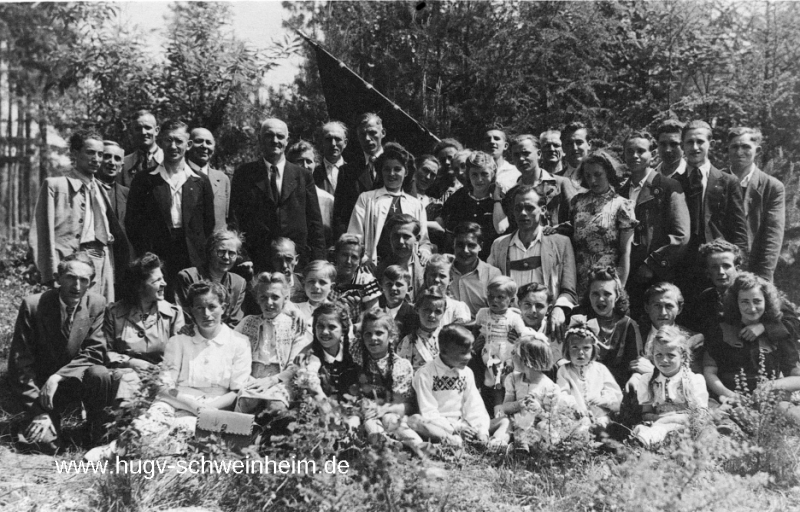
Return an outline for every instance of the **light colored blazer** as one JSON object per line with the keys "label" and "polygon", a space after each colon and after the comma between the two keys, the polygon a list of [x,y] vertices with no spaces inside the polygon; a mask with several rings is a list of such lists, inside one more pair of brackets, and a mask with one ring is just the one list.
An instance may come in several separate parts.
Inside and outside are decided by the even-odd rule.
{"label": "light colored blazer", "polygon": [[[85,197],[81,190],[83,184],[80,179],[68,176],[46,178],[40,190],[35,209],[28,240],[36,266],[40,273],[42,284],[54,280],[58,264],[62,259],[77,251],[79,247],[86,205]],[[117,219],[104,187],[98,187],[106,204],[107,220],[110,234],[118,241],[118,245],[127,251],[127,243],[119,220]],[[116,264],[124,263],[114,254]]]}
{"label": "light colored blazer", "polygon": [[780,181],[756,168],[744,194],[744,208],[747,225],[748,244],[750,249],[748,261],[748,267],[750,271],[768,280],[772,281],[784,238],[785,218],[785,187]]}
{"label": "light colored blazer", "polygon": [[[348,233],[361,235],[364,241],[365,249],[365,256],[377,264],[377,250],[378,242],[389,214],[389,210],[392,202],[388,191],[384,187],[360,194],[350,218]],[[428,235],[427,224],[427,217],[424,206],[418,199],[401,191],[400,205],[403,213],[408,214],[419,220],[421,227],[419,242],[419,249],[431,252],[431,246]]]}
{"label": "light colored blazer", "polygon": [[[541,257],[542,263],[542,271],[545,281],[545,285],[556,299],[555,305],[569,308],[573,308],[577,305],[576,284],[576,267],[574,254],[570,239],[563,235],[553,234],[542,237]],[[509,275],[508,266],[508,253],[511,239],[516,232],[497,238],[493,243],[487,263],[496,267],[505,275]],[[517,283],[521,286],[528,283]]]}
{"label": "light colored blazer", "polygon": [[212,186],[214,198],[215,230],[226,229],[229,216],[230,190],[231,190],[230,180],[224,172],[208,167],[208,176]]}

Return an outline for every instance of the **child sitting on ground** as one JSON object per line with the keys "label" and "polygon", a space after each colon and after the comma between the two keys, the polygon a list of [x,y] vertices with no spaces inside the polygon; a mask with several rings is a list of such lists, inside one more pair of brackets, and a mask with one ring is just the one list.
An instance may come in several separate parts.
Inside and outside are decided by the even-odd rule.
{"label": "child sitting on ground", "polygon": [[549,323],[549,316],[553,303],[553,295],[544,284],[533,282],[521,287],[517,293],[518,303],[523,321],[527,327],[543,335],[548,339],[556,364],[548,376],[554,380],[556,376],[555,371],[563,355],[563,345],[556,335],[551,331]]}
{"label": "child sitting on ground", "polygon": [[297,303],[296,306],[306,326],[306,335],[309,341],[313,338],[312,332],[312,314],[315,309],[323,303],[327,301],[336,279],[337,273],[336,268],[329,262],[322,260],[314,260],[305,269],[304,284],[304,288],[308,301]]}
{"label": "child sitting on ground", "polygon": [[704,336],[693,332],[676,324],[676,319],[683,309],[684,299],[679,287],[665,281],[651,286],[644,292],[644,307],[650,324],[650,328],[644,342],[644,356],[640,356],[640,361],[636,364],[647,372],[652,371],[652,344],[658,329],[666,325],[676,326],[687,337],[692,354],[692,370],[696,373],[702,373],[702,352]]}
{"label": "child sitting on ground", "polygon": [[461,445],[464,439],[484,443],[489,440],[489,417],[476,385],[472,371],[466,366],[470,359],[474,338],[466,327],[458,325],[448,325],[443,328],[439,336],[439,345],[438,356],[425,364],[413,377],[413,386],[420,412],[409,418],[408,425],[424,439],[437,443]]}
{"label": "child sitting on ground", "polygon": [[557,370],[557,384],[575,399],[577,409],[591,418],[594,423],[602,427],[608,426],[609,413],[619,411],[623,396],[621,389],[609,371],[603,364],[596,361],[598,341],[596,334],[587,325],[584,318],[579,315],[574,315],[565,337],[564,354],[570,361]]}
{"label": "child sitting on ground", "polygon": [[442,325],[448,325],[452,323],[471,324],[471,314],[468,306],[464,303],[451,297],[450,295],[451,273],[454,260],[453,256],[449,254],[434,254],[430,259],[424,270],[424,288],[435,286],[439,286],[446,298],[447,306],[444,316],[442,319]]}
{"label": "child sitting on ground", "polygon": [[284,274],[278,273],[261,272],[254,280],[253,289],[257,301],[262,311],[260,316],[251,315],[244,318],[237,326],[236,331],[248,337],[251,346],[252,362],[251,383],[241,391],[237,403],[236,411],[254,414],[265,411],[269,414],[281,413],[289,407],[293,392],[292,383],[296,369],[295,359],[309,343],[302,328],[282,311],[291,289]]}
{"label": "child sitting on ground", "polygon": [[511,354],[514,343],[509,340],[509,335],[513,339],[533,334],[533,330],[526,327],[519,312],[509,307],[517,290],[517,285],[512,279],[506,276],[499,276],[490,281],[487,287],[487,292],[489,307],[483,308],[477,313],[475,322],[483,341],[482,358],[486,366],[484,385],[493,390],[493,401],[491,408],[500,404],[504,395],[502,383],[504,376],[512,371]]}
{"label": "child sitting on ground", "polygon": [[448,307],[442,289],[436,285],[423,290],[419,295],[415,307],[418,318],[415,331],[402,339],[397,350],[398,355],[408,360],[415,371],[436,358],[439,353],[439,344],[438,340],[439,332],[442,326],[442,319]]}
{"label": "child sitting on ground", "polygon": [[395,322],[398,332],[398,338],[402,340],[415,329],[417,314],[413,306],[408,300],[408,293],[411,277],[409,272],[398,265],[391,265],[384,270],[381,280],[383,294],[379,300],[379,307],[391,316]]}
{"label": "child sitting on ground", "polygon": [[689,422],[690,412],[708,408],[709,395],[703,377],[690,371],[691,352],[687,337],[676,326],[663,326],[658,331],[653,343],[654,370],[650,373],[633,375],[628,386],[631,392],[635,392],[642,407],[643,419],[646,423],[634,427],[633,434],[646,446],[651,447],[663,441],[670,432],[682,430]]}
{"label": "child sitting on ground", "polygon": [[359,369],[352,359],[350,343],[352,332],[348,312],[341,304],[323,303],[314,310],[312,325],[314,335],[306,362],[306,369],[310,372],[319,376],[318,387],[312,385],[310,390],[320,398],[324,396],[340,398],[345,394],[351,392],[351,387],[357,384],[357,380]]}
{"label": "child sitting on ground", "polygon": [[396,326],[389,315],[377,309],[373,309],[363,314],[359,341],[351,346],[353,360],[359,368],[358,381],[352,394],[361,398],[360,403],[363,423],[369,442],[376,445],[382,441],[397,445],[390,435],[402,442],[408,443],[419,438],[407,427],[405,416],[408,412],[407,401],[411,388],[413,371],[410,362],[397,355],[393,347],[397,340]]}

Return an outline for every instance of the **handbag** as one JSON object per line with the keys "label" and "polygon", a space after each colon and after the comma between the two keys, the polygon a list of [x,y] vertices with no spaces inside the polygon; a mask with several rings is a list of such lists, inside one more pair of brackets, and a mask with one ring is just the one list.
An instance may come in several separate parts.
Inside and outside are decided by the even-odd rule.
{"label": "handbag", "polygon": [[205,440],[214,435],[226,443],[228,447],[238,450],[254,444],[257,436],[257,431],[254,427],[254,415],[214,409],[203,409],[198,417],[195,435],[196,440]]}

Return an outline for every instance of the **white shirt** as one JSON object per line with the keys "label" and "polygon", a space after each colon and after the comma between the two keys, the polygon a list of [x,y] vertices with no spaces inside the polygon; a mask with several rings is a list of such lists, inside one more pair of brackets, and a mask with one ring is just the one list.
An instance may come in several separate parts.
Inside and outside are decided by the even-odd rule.
{"label": "white shirt", "polygon": [[331,356],[327,351],[323,350],[323,356],[326,363],[330,364],[334,362],[342,362],[344,355],[343,349],[343,345],[344,344],[340,343],[338,352],[337,352],[336,356]]}
{"label": "white shirt", "polygon": [[182,168],[170,176],[163,165],[159,165],[151,174],[155,175],[158,174],[166,181],[170,188],[171,201],[170,210],[171,221],[173,229],[182,227],[182,187],[186,182],[190,176],[198,177],[184,161]]}
{"label": "white shirt", "polygon": [[[72,174],[83,183],[82,192],[84,196],[85,203],[83,229],[81,230],[80,243],[90,243],[96,241],[95,226],[96,221],[104,223],[106,234],[111,233],[107,221],[107,211],[106,204],[101,193],[97,182],[94,178],[87,180],[77,172]],[[103,215],[101,219],[95,219],[94,213],[91,204],[91,194],[94,193],[94,199],[98,205]]]}
{"label": "white shirt", "polygon": [[657,166],[656,170],[666,177],[673,177],[676,175],[682,175],[686,172],[687,164],[686,160],[681,159],[679,164],[675,171],[669,175],[663,174],[662,170],[664,166],[663,162]]}
{"label": "white shirt", "polygon": [[[279,194],[282,192],[282,179],[284,172],[286,161],[285,156],[282,155],[280,160],[274,165],[278,170],[276,178],[277,190]],[[264,161],[269,171],[273,165],[265,160]]]}
{"label": "white shirt", "polygon": [[749,185],[749,184],[752,179],[756,169],[756,165],[752,165],[750,171],[741,179],[740,184],[742,188],[742,189],[746,189]]}
{"label": "white shirt", "polygon": [[[518,231],[514,233],[509,245],[508,256],[508,262],[511,262],[537,256],[541,256],[541,249],[542,231],[540,228],[536,237],[527,249],[520,239]],[[516,270],[509,270],[509,275],[513,280],[519,284],[523,283],[525,284],[533,282],[545,284],[542,268],[536,269],[520,271]]]}
{"label": "white shirt", "polygon": [[324,159],[323,160],[326,172],[326,178],[335,193],[336,187],[337,189],[339,170],[345,163],[341,157],[336,163],[331,163]]}
{"label": "white shirt", "polygon": [[703,195],[703,199],[705,198],[705,194],[707,189],[708,182],[708,178],[710,171],[711,165],[710,161],[706,161],[705,163],[698,167],[701,173],[702,177]]}
{"label": "white shirt", "polygon": [[205,175],[208,176],[209,166],[208,164],[202,167],[189,160],[186,160],[186,162],[193,171],[199,174]]}
{"label": "white shirt", "polygon": [[500,187],[502,192],[504,193],[514,186],[521,175],[517,168],[512,164],[504,160],[503,164],[498,167],[495,179],[496,184]]}
{"label": "white shirt", "polygon": [[644,184],[648,178],[654,171],[653,169],[648,169],[642,180],[637,183],[632,183],[629,193],[629,198],[635,206],[639,195],[642,190]]}

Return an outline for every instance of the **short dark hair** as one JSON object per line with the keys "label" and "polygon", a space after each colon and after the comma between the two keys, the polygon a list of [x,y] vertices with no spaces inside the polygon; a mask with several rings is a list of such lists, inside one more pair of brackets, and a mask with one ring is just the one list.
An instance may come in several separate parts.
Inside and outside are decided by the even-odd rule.
{"label": "short dark hair", "polygon": [[94,264],[89,254],[85,251],[78,251],[71,254],[60,260],[57,266],[57,274],[60,276],[66,273],[68,266],[70,262],[79,262],[88,265],[91,269],[91,278],[93,281],[96,274],[96,272]]}
{"label": "short dark hair", "polygon": [[182,130],[189,134],[189,128],[187,124],[179,120],[168,120],[161,124],[160,131],[160,136],[164,136],[170,132]]}
{"label": "short dark hair", "polygon": [[657,141],[662,134],[682,134],[684,123],[683,123],[676,119],[668,119],[661,122],[657,127],[655,133],[655,137]]}
{"label": "short dark hair", "polygon": [[742,127],[734,127],[729,130],[727,136],[727,142],[729,143],[735,138],[740,136],[749,135],[751,139],[756,145],[760,145],[763,141],[763,136],[761,132],[758,128]]}
{"label": "short dark hair", "polygon": [[543,284],[535,282],[532,282],[521,286],[517,292],[517,297],[518,301],[522,300],[530,294],[542,292],[546,292],[548,304],[552,304],[554,299],[554,294],[548,287]]}
{"label": "short dark hair", "polygon": [[644,302],[647,306],[655,296],[667,293],[675,293],[677,302],[679,308],[682,308],[684,304],[684,297],[679,287],[669,282],[659,282],[647,288],[644,295]]}
{"label": "short dark hair", "polygon": [[530,140],[535,148],[538,149],[540,148],[540,143],[538,138],[531,134],[522,134],[514,137],[512,141],[512,145],[518,145],[527,140]]}
{"label": "short dark hair", "polygon": [[206,281],[200,281],[191,284],[186,292],[187,300],[187,307],[193,308],[195,299],[210,293],[216,296],[221,304],[227,304],[229,296],[228,292],[225,287],[218,283]]}
{"label": "short dark hair", "polygon": [[303,153],[309,150],[313,152],[315,165],[320,164],[320,158],[316,149],[313,144],[305,140],[301,139],[288,147],[286,151],[286,158],[290,163],[296,163],[293,161]]}
{"label": "short dark hair", "polygon": [[406,179],[415,172],[414,156],[401,145],[390,141],[383,146],[383,151],[376,161],[375,166],[376,172],[381,173],[385,162],[390,159],[399,161],[406,171]]}
{"label": "short dark hair", "polygon": [[412,277],[410,272],[405,268],[399,265],[388,265],[384,270],[380,277],[381,283],[385,280],[396,281],[400,279],[404,280],[407,284],[411,285],[411,281]]}
{"label": "short dark hair", "polygon": [[644,130],[637,130],[639,131],[634,131],[629,134],[625,139],[623,145],[623,149],[627,144],[631,139],[643,139],[648,141],[650,149],[654,146],[655,139],[653,137],[650,133]]}
{"label": "short dark hair", "polygon": [[410,224],[414,224],[413,233],[417,237],[419,237],[421,232],[421,225],[418,219],[406,213],[401,214],[397,214],[390,216],[385,225],[384,228],[389,235],[395,227]]}
{"label": "short dark hair", "polygon": [[511,198],[512,203],[514,203],[517,197],[521,195],[525,195],[532,192],[536,194],[540,202],[541,202],[542,197],[536,189],[535,187],[528,185],[521,185],[516,186],[513,190],[513,194]]}
{"label": "short dark hair", "polygon": [[700,264],[704,269],[706,265],[708,256],[712,254],[731,252],[734,256],[734,263],[737,268],[741,267],[743,263],[743,256],[739,247],[721,238],[720,238],[701,245],[698,249],[698,254],[700,258]]}
{"label": "short dark hair", "polygon": [[589,135],[589,128],[582,122],[578,121],[574,121],[567,124],[561,132],[562,138],[566,138],[570,136],[576,132],[580,130],[585,130],[587,133],[587,140]]}
{"label": "short dark hair", "polygon": [[453,148],[459,151],[464,150],[463,146],[460,142],[453,138],[445,138],[438,142],[434,147],[432,151],[433,154],[436,155],[441,151],[448,148]]}
{"label": "short dark hair", "polygon": [[468,221],[463,221],[456,225],[456,226],[453,230],[453,234],[454,242],[457,237],[461,235],[470,234],[475,236],[477,242],[482,245],[484,240],[484,236],[483,231],[480,225],[476,223]]}
{"label": "short dark hair", "polygon": [[70,151],[81,151],[84,147],[87,140],[96,140],[104,144],[104,139],[99,133],[93,130],[78,130],[71,135],[69,142]]}
{"label": "short dark hair", "polygon": [[155,253],[147,252],[129,263],[123,275],[122,286],[120,286],[120,299],[127,304],[132,306],[138,304],[139,298],[139,290],[142,285],[157,268],[163,270],[163,263]]}
{"label": "short dark hair", "polygon": [[692,120],[685,125],[682,130],[681,135],[681,141],[690,130],[706,130],[708,134],[710,140],[713,136],[713,131],[710,125],[706,122],[702,120]]}
{"label": "short dark hair", "polygon": [[451,348],[471,349],[474,342],[474,337],[470,330],[463,325],[457,324],[445,325],[440,331],[438,337],[439,349],[441,353]]}

